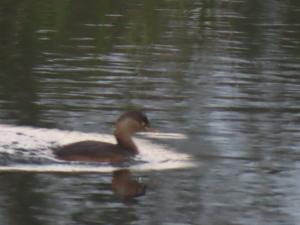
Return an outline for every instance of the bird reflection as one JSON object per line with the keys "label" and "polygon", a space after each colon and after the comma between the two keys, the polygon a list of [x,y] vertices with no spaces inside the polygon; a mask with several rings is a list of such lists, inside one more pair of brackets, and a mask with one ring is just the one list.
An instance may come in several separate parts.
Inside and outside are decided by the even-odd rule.
{"label": "bird reflection", "polygon": [[146,194],[147,185],[146,184],[135,179],[131,176],[131,172],[127,169],[122,169],[113,172],[112,185],[112,189],[115,194],[119,197],[124,200],[131,200],[137,197],[142,196]]}

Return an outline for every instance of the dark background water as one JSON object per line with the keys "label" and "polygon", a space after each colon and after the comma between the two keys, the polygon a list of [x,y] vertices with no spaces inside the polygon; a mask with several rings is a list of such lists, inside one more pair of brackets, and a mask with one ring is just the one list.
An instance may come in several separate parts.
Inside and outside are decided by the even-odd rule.
{"label": "dark background water", "polygon": [[185,133],[190,139],[183,141],[163,141],[178,151],[191,154],[199,166],[195,168],[166,171],[147,172],[135,176],[157,180],[156,185],[144,196],[129,204],[115,197],[110,189],[111,175],[91,174],[74,174],[0,173],[0,224],[24,225],[69,224],[161,224],[165,225],[208,224],[220,225],[237,224],[299,224],[300,216],[299,148],[300,144],[300,0],[219,0],[187,1],[183,0],[85,1],[39,1],[35,0],[17,1],[0,1],[0,123],[95,132],[110,132],[114,121],[121,113],[129,109],[143,108],[155,126],[163,131]]}

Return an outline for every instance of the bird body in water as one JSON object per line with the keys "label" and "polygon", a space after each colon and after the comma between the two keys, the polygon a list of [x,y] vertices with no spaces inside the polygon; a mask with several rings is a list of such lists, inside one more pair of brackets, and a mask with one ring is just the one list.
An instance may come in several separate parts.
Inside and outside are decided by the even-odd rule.
{"label": "bird body in water", "polygon": [[138,149],[136,145],[133,141],[131,137],[135,132],[141,132],[152,131],[149,121],[145,114],[139,111],[129,111],[120,116],[115,125],[114,135],[118,144],[113,144],[104,142],[87,140],[73,143],[59,147],[54,150],[54,154],[60,159],[71,161],[104,162],[108,162],[112,163],[117,162],[123,162],[134,156],[139,153]]}

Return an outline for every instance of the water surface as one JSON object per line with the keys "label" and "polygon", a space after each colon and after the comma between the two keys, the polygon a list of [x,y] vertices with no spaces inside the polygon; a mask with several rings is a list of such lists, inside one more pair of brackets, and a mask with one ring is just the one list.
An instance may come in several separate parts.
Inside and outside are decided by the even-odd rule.
{"label": "water surface", "polygon": [[[112,175],[108,173],[79,173],[0,172],[0,224],[75,224],[220,224],[297,224],[300,219],[299,179],[300,83],[300,3],[296,0],[272,0],[260,1],[250,0],[191,1],[173,0],[136,0],[123,2],[111,1],[3,1],[0,5],[0,121],[1,127],[9,125],[17,129],[27,126],[31,127],[111,134],[115,119],[125,110],[141,108],[146,112],[153,126],[164,132],[184,134],[188,139],[163,139],[151,138],[148,143],[165,148],[173,154],[184,154],[190,156],[197,166],[167,170],[146,170],[133,172],[133,177],[147,181],[151,184],[146,194],[132,202],[128,203],[114,195],[111,189]],[[1,136],[0,141],[1,163],[3,167],[16,162],[24,166],[31,163],[12,152],[12,157],[4,158],[3,152],[8,152],[11,146],[2,144],[7,140]],[[36,167],[48,162],[36,160],[32,162]]]}

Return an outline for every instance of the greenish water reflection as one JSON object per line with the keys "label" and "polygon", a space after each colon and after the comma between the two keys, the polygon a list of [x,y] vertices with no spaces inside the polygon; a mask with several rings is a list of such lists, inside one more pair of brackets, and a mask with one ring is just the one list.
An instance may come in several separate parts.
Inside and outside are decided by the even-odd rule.
{"label": "greenish water reflection", "polygon": [[[16,1],[2,0],[0,7],[0,123],[18,125],[25,125],[110,133],[113,122],[123,111],[134,108],[143,108],[159,130],[183,133],[191,138],[185,141],[161,141],[181,152],[191,154],[200,167],[194,169],[152,173],[140,176],[158,176],[159,186],[133,204],[127,205],[111,194],[111,177],[94,175],[0,174],[0,223],[7,224],[165,224],[295,224],[300,220],[299,207],[299,144],[300,30],[300,1],[296,0],[233,0],[215,0],[189,1],[185,0],[85,1]],[[211,154],[217,157],[203,157]]]}

